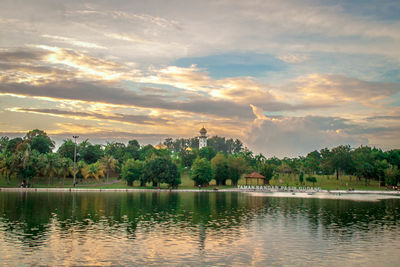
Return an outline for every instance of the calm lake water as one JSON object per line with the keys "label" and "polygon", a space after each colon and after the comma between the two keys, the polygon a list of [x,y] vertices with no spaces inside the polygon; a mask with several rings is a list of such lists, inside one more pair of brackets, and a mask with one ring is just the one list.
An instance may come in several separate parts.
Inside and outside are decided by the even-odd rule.
{"label": "calm lake water", "polygon": [[235,192],[219,193],[152,193],[90,192],[80,193],[13,192],[0,192],[0,265],[7,265],[219,265],[242,265],[263,266],[268,265],[303,266],[336,266],[341,265],[386,266],[400,266],[400,199],[388,199],[376,202],[363,202],[340,200],[258,197]]}

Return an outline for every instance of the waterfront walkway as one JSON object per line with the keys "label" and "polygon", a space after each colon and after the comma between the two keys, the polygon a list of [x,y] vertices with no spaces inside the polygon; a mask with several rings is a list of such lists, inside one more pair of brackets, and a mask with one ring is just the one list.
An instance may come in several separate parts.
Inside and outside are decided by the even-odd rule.
{"label": "waterfront walkway", "polygon": [[400,191],[389,191],[351,190],[352,191],[344,190],[325,190],[318,187],[315,188],[311,187],[290,187],[268,186],[238,186],[237,188],[219,189],[180,189],[152,189],[130,188],[124,188],[120,189],[116,188],[107,189],[95,188],[0,188],[0,192],[249,192],[272,193],[288,193],[289,196],[292,193],[321,193],[344,194],[371,194],[392,195],[396,195],[400,196]]}

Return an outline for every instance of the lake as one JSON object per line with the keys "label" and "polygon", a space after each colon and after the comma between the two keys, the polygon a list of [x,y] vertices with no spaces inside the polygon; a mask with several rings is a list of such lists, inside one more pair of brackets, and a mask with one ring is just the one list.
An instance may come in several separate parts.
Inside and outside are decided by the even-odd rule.
{"label": "lake", "polygon": [[194,192],[63,192],[0,192],[0,261],[1,265],[179,265],[240,265],[263,266],[267,265],[302,266],[336,266],[340,265],[387,266],[400,266],[400,199],[387,199],[379,201],[362,201],[327,199],[312,199],[267,197],[235,192],[202,193]]}

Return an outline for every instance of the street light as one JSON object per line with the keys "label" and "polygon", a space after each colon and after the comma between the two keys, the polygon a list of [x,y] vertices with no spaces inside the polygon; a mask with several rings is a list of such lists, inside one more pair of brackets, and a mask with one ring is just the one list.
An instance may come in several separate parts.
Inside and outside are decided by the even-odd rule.
{"label": "street light", "polygon": [[80,137],[78,136],[71,136],[73,137],[75,141],[74,152],[74,170],[73,183],[73,187],[77,186],[76,185],[76,150],[77,146],[76,143],[76,139]]}

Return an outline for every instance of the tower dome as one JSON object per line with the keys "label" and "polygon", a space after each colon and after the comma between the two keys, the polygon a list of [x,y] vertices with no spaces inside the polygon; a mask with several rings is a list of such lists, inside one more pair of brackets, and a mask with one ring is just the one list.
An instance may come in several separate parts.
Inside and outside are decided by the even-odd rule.
{"label": "tower dome", "polygon": [[206,136],[207,131],[204,127],[204,126],[200,129],[199,144],[199,149],[201,149],[207,146],[207,134]]}

